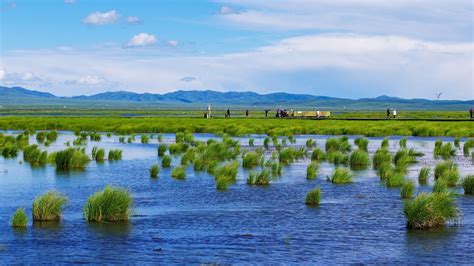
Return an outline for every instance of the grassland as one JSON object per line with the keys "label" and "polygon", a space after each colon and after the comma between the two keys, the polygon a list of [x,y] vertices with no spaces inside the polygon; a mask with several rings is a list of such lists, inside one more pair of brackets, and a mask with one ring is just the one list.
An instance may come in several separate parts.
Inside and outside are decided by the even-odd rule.
{"label": "grassland", "polygon": [[289,135],[304,134],[351,135],[380,136],[394,135],[409,136],[441,136],[464,137],[474,137],[474,123],[467,121],[456,122],[452,121],[398,121],[394,120],[386,121],[357,121],[335,120],[317,120],[258,118],[242,118],[222,119],[218,118],[210,119],[183,117],[129,117],[103,116],[99,117],[93,116],[70,116],[66,117],[58,116],[5,116],[0,118],[0,129],[5,130],[59,130],[109,132],[114,132],[120,134],[126,134],[147,132],[154,133],[167,133],[184,132],[221,134],[226,133],[233,136],[249,134]]}

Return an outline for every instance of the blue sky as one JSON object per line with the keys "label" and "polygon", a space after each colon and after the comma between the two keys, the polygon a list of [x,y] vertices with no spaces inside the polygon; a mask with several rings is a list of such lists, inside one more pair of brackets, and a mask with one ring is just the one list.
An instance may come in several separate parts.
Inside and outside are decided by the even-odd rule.
{"label": "blue sky", "polygon": [[282,91],[349,98],[373,97],[384,94],[408,98],[434,98],[436,93],[442,92],[442,99],[474,99],[474,83],[473,4],[471,0],[393,0],[389,1],[375,0],[217,0],[213,1],[195,0],[147,0],[1,0],[0,59],[0,86],[21,86],[65,96],[121,90],[140,92],[162,93],[181,89],[185,90],[252,91],[263,93]]}

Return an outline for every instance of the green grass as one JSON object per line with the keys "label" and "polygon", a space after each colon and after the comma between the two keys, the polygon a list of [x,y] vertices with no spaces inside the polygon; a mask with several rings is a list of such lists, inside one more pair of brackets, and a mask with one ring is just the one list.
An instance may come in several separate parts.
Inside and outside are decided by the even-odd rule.
{"label": "green grass", "polygon": [[450,190],[448,190],[448,185],[447,181],[442,179],[437,179],[433,187],[433,192],[436,193],[446,193]]}
{"label": "green grass", "polygon": [[448,222],[457,220],[459,212],[454,203],[454,200],[451,194],[447,193],[434,193],[430,194],[422,193],[413,200],[405,202],[404,213],[407,220],[407,227],[411,229],[425,229],[444,226]]}
{"label": "green grass", "polygon": [[264,139],[263,144],[263,145],[265,149],[269,149],[270,137],[268,136]]}
{"label": "green grass", "polygon": [[249,138],[249,147],[254,147],[255,145],[254,144],[254,140],[255,142],[254,138]]}
{"label": "green grass", "polygon": [[407,138],[402,138],[401,140],[400,138],[399,144],[400,148],[407,148]]}
{"label": "green grass", "polygon": [[363,150],[356,150],[351,153],[349,161],[350,163],[351,168],[356,169],[366,169],[370,163],[369,155],[368,152],[367,152]]}
{"label": "green grass", "polygon": [[313,162],[309,164],[307,168],[307,173],[306,178],[310,180],[312,180],[316,179],[318,170],[319,168],[319,164],[315,162]]}
{"label": "green grass", "polygon": [[117,187],[108,186],[103,190],[95,193],[89,197],[83,209],[83,213],[87,222],[96,222],[100,223],[105,222],[112,222],[127,221],[131,214],[131,209],[133,200],[130,194],[126,189]]}
{"label": "green grass", "polygon": [[266,186],[270,184],[271,180],[271,172],[267,169],[265,169],[259,172],[251,172],[247,180],[247,184],[253,186],[253,185],[258,186]]}
{"label": "green grass", "polygon": [[105,150],[102,148],[98,148],[94,146],[92,150],[92,159],[98,162],[101,162],[105,160]]}
{"label": "green grass", "polygon": [[263,153],[259,151],[254,152],[250,151],[251,152],[246,152],[243,156],[242,160],[242,164],[243,168],[247,168],[248,169],[253,168],[262,164],[263,158]]}
{"label": "green grass", "polygon": [[446,160],[456,155],[456,150],[453,146],[451,142],[446,142],[448,143],[445,143],[440,146],[435,146],[434,151],[434,157],[436,158],[440,157]]}
{"label": "green grass", "polygon": [[402,187],[406,182],[403,174],[398,172],[395,172],[387,178],[386,177],[385,182],[386,186],[391,188],[398,187]]}
{"label": "green grass", "polygon": [[196,157],[197,149],[193,147],[191,147],[185,152],[181,158],[181,165],[188,165],[189,163],[193,163]]}
{"label": "green grass", "polygon": [[462,180],[462,183],[461,183],[464,190],[464,193],[467,195],[474,195],[474,175],[470,175],[466,177]]}
{"label": "green grass", "polygon": [[386,164],[388,163],[389,165],[392,161],[392,156],[388,150],[386,149],[377,149],[373,157],[373,163],[374,169],[378,169],[381,165]]}
{"label": "green grass", "polygon": [[414,194],[415,189],[415,185],[413,181],[408,180],[403,183],[403,184],[400,192],[403,199],[412,198]]}
{"label": "green grass", "polygon": [[219,190],[224,190],[228,188],[228,186],[236,181],[236,177],[238,172],[238,166],[239,166],[238,162],[234,161],[226,164],[222,166],[216,168],[214,172],[216,187]]}
{"label": "green grass", "polygon": [[19,228],[23,228],[27,226],[28,222],[28,218],[24,209],[25,208],[18,208],[13,215],[11,219],[11,225],[14,227]]}
{"label": "green grass", "polygon": [[418,181],[420,185],[424,185],[428,183],[429,178],[431,171],[432,170],[428,167],[423,167],[420,171],[418,177]]}
{"label": "green grass", "polygon": [[389,147],[389,142],[388,138],[384,138],[384,139],[381,144],[381,149],[388,149]]}
{"label": "green grass", "polygon": [[306,143],[305,144],[307,148],[312,148],[316,146],[317,145],[315,141],[312,139],[307,139]]}
{"label": "green grass", "polygon": [[325,160],[326,156],[326,154],[321,149],[317,148],[315,148],[312,152],[311,156],[311,160],[314,161],[320,162]]}
{"label": "green grass", "polygon": [[84,169],[90,161],[90,158],[85,154],[84,149],[67,148],[66,150],[59,151],[51,154],[52,159],[53,157],[57,169],[62,170],[80,169]]}
{"label": "green grass", "polygon": [[108,156],[108,160],[110,161],[114,161],[121,160],[122,158],[122,150],[118,149],[113,149],[109,150]]}
{"label": "green grass", "polygon": [[169,168],[171,166],[171,162],[172,160],[170,156],[166,155],[165,154],[162,158],[161,165],[164,168]]}
{"label": "green grass", "polygon": [[47,159],[48,155],[47,151],[41,151],[38,147],[37,145],[30,145],[26,147],[25,147],[23,151],[23,157],[24,161],[28,162],[33,166],[45,166],[47,163]]}
{"label": "green grass", "polygon": [[160,168],[158,164],[154,164],[150,167],[149,171],[150,173],[150,177],[153,178],[157,178],[160,170]]}
{"label": "green grass", "polygon": [[435,180],[442,179],[446,181],[449,187],[453,187],[457,185],[459,178],[459,171],[457,165],[451,161],[444,161],[442,162],[437,164],[435,168],[434,173]]}
{"label": "green grass", "polygon": [[43,143],[45,140],[46,136],[46,132],[38,132],[36,135],[36,139],[38,143]]}
{"label": "green grass", "polygon": [[14,144],[8,143],[4,145],[1,150],[2,152],[2,156],[5,158],[13,158],[17,157],[19,148]]}
{"label": "green grass", "polygon": [[32,209],[33,209],[33,221],[56,221],[60,220],[63,207],[67,202],[67,198],[58,192],[54,191],[49,191],[44,194],[35,198]]}
{"label": "green grass", "polygon": [[460,144],[461,140],[460,138],[455,138],[454,141],[454,146],[459,149],[460,148]]}
{"label": "green grass", "polygon": [[472,148],[474,148],[474,139],[470,139],[466,140],[463,146],[463,151],[465,157],[469,156],[469,153]]}
{"label": "green grass", "polygon": [[172,177],[179,180],[184,180],[186,177],[185,167],[183,166],[177,166],[172,170],[171,174],[171,178]]}
{"label": "green grass", "polygon": [[173,143],[168,146],[169,153],[172,155],[181,154],[185,152],[186,152],[189,147],[188,143],[180,142],[178,143]]}
{"label": "green grass", "polygon": [[410,121],[355,121],[333,120],[277,119],[260,119],[256,118],[240,119],[211,119],[176,117],[124,117],[102,116],[70,116],[66,117],[56,116],[12,116],[0,116],[0,129],[23,130],[80,130],[110,132],[121,134],[126,134],[146,132],[151,133],[165,133],[182,132],[226,134],[232,135],[263,134],[284,136],[306,134],[345,135],[383,136],[391,135],[412,136],[442,136],[465,137],[474,137],[474,126],[470,121],[460,122]]}
{"label": "green grass", "polygon": [[329,180],[331,182],[335,184],[346,184],[354,182],[352,180],[353,175],[348,169],[337,167],[339,168],[336,168],[333,174]]}
{"label": "green grass", "polygon": [[390,178],[395,172],[395,170],[391,163],[384,163],[378,167],[377,170],[378,175],[380,178],[380,180],[384,181]]}
{"label": "green grass", "polygon": [[91,132],[89,135],[90,140],[93,141],[100,141],[101,139],[101,135],[99,133],[95,132]]}
{"label": "green grass", "polygon": [[343,152],[347,152],[351,150],[351,147],[348,141],[347,137],[341,137],[339,138],[328,138],[326,142],[325,147],[327,153],[339,151],[345,153]]}
{"label": "green grass", "polygon": [[321,189],[319,188],[311,190],[307,193],[305,201],[305,204],[311,206],[318,206],[320,205],[321,193]]}
{"label": "green grass", "polygon": [[326,157],[328,161],[335,164],[335,165],[344,164],[348,163],[349,159],[349,156],[346,154],[340,151],[334,151],[326,154]]}
{"label": "green grass", "polygon": [[159,158],[160,157],[164,156],[168,148],[168,146],[164,144],[159,144],[157,150]]}
{"label": "green grass", "polygon": [[142,134],[141,137],[141,142],[142,144],[146,144],[149,143],[149,139],[148,135],[144,134]]}
{"label": "green grass", "polygon": [[368,151],[368,147],[369,141],[367,138],[358,138],[354,140],[355,145],[357,145],[359,149],[360,150],[368,152],[366,151]]}

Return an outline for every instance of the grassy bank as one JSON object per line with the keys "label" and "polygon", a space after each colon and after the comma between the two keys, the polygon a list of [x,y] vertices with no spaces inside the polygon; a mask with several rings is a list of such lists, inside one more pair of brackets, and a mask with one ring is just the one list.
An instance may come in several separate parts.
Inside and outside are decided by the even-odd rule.
{"label": "grassy bank", "polygon": [[441,136],[474,137],[474,123],[470,122],[399,121],[347,121],[325,120],[316,121],[312,120],[240,118],[224,119],[183,118],[175,117],[135,117],[131,118],[119,117],[41,117],[35,116],[6,116],[0,118],[0,130],[60,130],[83,131],[104,131],[125,134],[145,132],[157,132],[170,133],[186,131],[197,133],[213,133],[217,134],[226,133],[232,135],[243,135],[252,133],[278,135],[307,134],[350,135],[381,136],[392,135],[419,136]]}

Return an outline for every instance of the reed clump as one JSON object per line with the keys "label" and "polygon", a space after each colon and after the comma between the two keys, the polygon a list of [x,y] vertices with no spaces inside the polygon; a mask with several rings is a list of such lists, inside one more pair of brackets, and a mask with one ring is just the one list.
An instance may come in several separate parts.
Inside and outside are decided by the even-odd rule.
{"label": "reed clump", "polygon": [[96,222],[100,223],[105,222],[111,222],[128,221],[131,214],[131,209],[133,200],[130,194],[126,189],[112,186],[106,186],[104,190],[95,193],[89,197],[83,209],[84,218],[89,222]]}
{"label": "reed clump", "polygon": [[248,152],[244,154],[242,160],[242,164],[243,168],[253,168],[262,164],[263,160],[263,153],[260,151],[258,150],[254,152]]}
{"label": "reed clump", "polygon": [[57,169],[61,170],[80,169],[84,169],[87,165],[89,163],[90,159],[85,153],[84,149],[67,148],[66,150],[59,151],[51,154],[52,159],[53,157]]}
{"label": "reed clump", "polygon": [[141,142],[142,144],[146,144],[149,143],[149,139],[148,135],[144,134],[142,135],[141,136]]}
{"label": "reed clump", "polygon": [[191,163],[194,163],[196,157],[197,149],[193,147],[191,147],[185,152],[181,158],[181,165],[187,165]]}
{"label": "reed clump", "polygon": [[446,181],[449,187],[453,187],[457,185],[459,178],[459,171],[457,165],[451,161],[443,161],[445,162],[438,163],[435,168],[434,173],[435,180],[442,179]]}
{"label": "reed clump", "polygon": [[48,155],[47,151],[41,151],[38,147],[37,145],[30,145],[23,149],[23,157],[24,161],[28,162],[33,166],[45,166],[47,163],[47,159]]}
{"label": "reed clump", "polygon": [[223,190],[227,189],[230,184],[235,183],[239,165],[238,162],[233,161],[222,166],[216,168],[214,171],[215,180],[216,184],[216,188],[219,190]]}
{"label": "reed clump", "polygon": [[158,156],[160,157],[164,156],[168,148],[167,145],[163,144],[159,144],[157,150],[158,148]]}
{"label": "reed clump", "polygon": [[420,171],[418,177],[418,181],[420,185],[424,185],[428,182],[431,171],[432,170],[428,167],[423,167]]}
{"label": "reed clump", "polygon": [[161,166],[164,168],[169,168],[171,166],[171,162],[172,160],[170,156],[166,155],[165,154],[162,158]]}
{"label": "reed clump", "polygon": [[369,140],[366,138],[358,138],[354,140],[355,145],[357,145],[359,150],[368,152],[368,148]]}
{"label": "reed clump", "polygon": [[271,180],[271,173],[268,169],[264,169],[264,170],[257,172],[251,172],[247,180],[247,184],[253,186],[253,185],[258,186],[266,186],[270,184]]}
{"label": "reed clump", "polygon": [[89,137],[91,141],[97,141],[97,142],[101,140],[101,136],[100,134],[96,132],[93,132],[89,134]]}
{"label": "reed clump", "polygon": [[60,220],[63,207],[67,202],[67,198],[58,192],[54,191],[49,191],[44,194],[40,196],[36,197],[33,203],[33,221],[56,221]]}
{"label": "reed clump", "polygon": [[114,161],[121,160],[122,158],[122,150],[118,149],[113,149],[109,150],[108,156],[108,160],[110,161]]}
{"label": "reed clump", "polygon": [[405,180],[403,173],[402,173],[395,171],[385,179],[385,182],[386,186],[391,188],[396,187],[401,187],[406,183]]}
{"label": "reed clump", "polygon": [[354,182],[352,180],[353,175],[352,174],[349,170],[344,168],[339,167],[337,168],[336,168],[333,174],[329,180],[331,182],[335,184],[346,184]]}
{"label": "reed clump", "polygon": [[318,170],[319,168],[319,164],[315,162],[312,162],[308,165],[307,170],[307,176],[306,174],[307,179],[312,180],[316,179]]}
{"label": "reed clump", "polygon": [[410,201],[405,201],[404,212],[407,222],[407,228],[414,229],[426,229],[443,226],[448,222],[457,220],[459,212],[454,203],[454,199],[450,193],[433,193],[431,194],[421,193],[414,199]]}
{"label": "reed clump", "polygon": [[461,183],[465,194],[468,195],[474,195],[474,175],[470,175],[466,177],[465,177]]}
{"label": "reed clump", "polygon": [[463,145],[463,153],[465,157],[469,156],[470,151],[473,147],[474,149],[474,139],[468,139]]}
{"label": "reed clump", "polygon": [[308,149],[312,148],[316,146],[316,141],[315,141],[312,139],[307,139],[306,144],[305,144]]}
{"label": "reed clump", "polygon": [[370,163],[369,155],[368,152],[367,152],[363,150],[354,150],[356,151],[352,152],[349,159],[351,168],[356,169],[366,169]]}
{"label": "reed clump", "polygon": [[434,157],[436,158],[440,157],[446,160],[456,155],[456,149],[452,146],[451,142],[447,142],[439,146],[435,146],[434,153]]}
{"label": "reed clump", "polygon": [[340,151],[334,151],[326,154],[327,158],[328,161],[335,164],[335,165],[344,164],[348,163],[349,159],[349,156],[346,154]]}
{"label": "reed clump", "polygon": [[150,177],[153,178],[157,178],[160,170],[160,168],[158,164],[154,164],[150,167],[149,171],[150,173]]}
{"label": "reed clump", "polygon": [[407,144],[407,138],[402,138],[401,140],[400,138],[399,144],[400,148],[407,148],[406,142]]}
{"label": "reed clump", "polygon": [[28,218],[24,209],[25,208],[18,208],[13,215],[11,219],[11,223],[13,227],[19,228],[23,228],[27,226],[28,222]]}
{"label": "reed clump", "polygon": [[412,198],[414,194],[415,189],[415,185],[413,181],[408,180],[403,183],[403,184],[400,192],[403,199]]}
{"label": "reed clump", "polygon": [[185,167],[183,166],[177,166],[172,170],[171,174],[171,178],[172,177],[179,180],[184,180],[186,177]]}
{"label": "reed clump", "polygon": [[383,164],[390,164],[392,160],[392,156],[388,150],[386,149],[377,149],[373,157],[373,165],[376,170]]}
{"label": "reed clump", "polygon": [[321,193],[321,189],[319,188],[315,189],[314,189],[308,192],[306,196],[305,203],[307,205],[314,206],[318,206],[320,205]]}
{"label": "reed clump", "polygon": [[312,152],[311,156],[311,160],[320,162],[325,160],[326,158],[326,154],[321,149],[317,148],[315,148]]}

